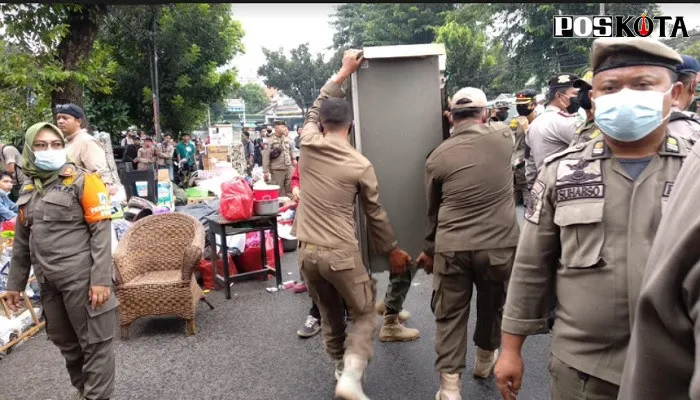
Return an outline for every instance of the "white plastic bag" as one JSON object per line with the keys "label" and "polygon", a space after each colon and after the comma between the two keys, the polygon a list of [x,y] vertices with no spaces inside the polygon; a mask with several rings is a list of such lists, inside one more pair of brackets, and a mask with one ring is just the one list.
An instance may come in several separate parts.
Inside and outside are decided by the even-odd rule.
{"label": "white plastic bag", "polygon": [[[242,253],[245,249],[246,238],[246,234],[241,234],[237,235],[228,235],[226,238],[226,243],[229,251],[236,248]],[[221,245],[221,239],[220,235],[216,234],[217,253],[221,251],[220,243]]]}

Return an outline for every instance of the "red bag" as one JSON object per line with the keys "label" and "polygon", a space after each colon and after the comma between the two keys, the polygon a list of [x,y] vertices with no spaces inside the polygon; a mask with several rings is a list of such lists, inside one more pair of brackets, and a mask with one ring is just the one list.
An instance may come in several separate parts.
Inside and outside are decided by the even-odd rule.
{"label": "red bag", "polygon": [[245,220],[253,217],[253,192],[248,183],[243,178],[238,178],[232,181],[222,183],[221,187],[222,191],[219,208],[219,213],[226,219],[232,221]]}
{"label": "red bag", "polygon": [[1,228],[0,230],[3,231],[14,231],[15,229],[15,224],[13,221],[9,220],[2,222]]}
{"label": "red bag", "polygon": [[[203,288],[206,290],[213,290],[215,287],[215,283],[214,274],[212,266],[212,261],[208,260],[202,259],[197,269],[199,270],[202,276],[203,282]],[[238,274],[237,268],[230,254],[228,254],[229,276],[232,277]],[[217,258],[217,273],[222,276],[224,275],[223,270],[223,261],[220,254]]]}

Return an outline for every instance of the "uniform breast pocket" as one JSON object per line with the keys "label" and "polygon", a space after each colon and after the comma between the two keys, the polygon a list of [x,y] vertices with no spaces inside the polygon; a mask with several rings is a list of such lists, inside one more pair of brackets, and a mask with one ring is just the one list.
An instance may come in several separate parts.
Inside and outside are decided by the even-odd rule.
{"label": "uniform breast pocket", "polygon": [[70,194],[57,191],[51,191],[45,195],[43,199],[43,221],[71,221],[74,217],[72,214],[71,206],[74,198]]}
{"label": "uniform breast pocket", "polygon": [[559,203],[556,207],[554,218],[554,223],[560,227],[561,256],[559,261],[564,268],[591,268],[604,265],[602,254],[603,243],[605,239],[603,221],[604,202],[594,202],[566,204]]}

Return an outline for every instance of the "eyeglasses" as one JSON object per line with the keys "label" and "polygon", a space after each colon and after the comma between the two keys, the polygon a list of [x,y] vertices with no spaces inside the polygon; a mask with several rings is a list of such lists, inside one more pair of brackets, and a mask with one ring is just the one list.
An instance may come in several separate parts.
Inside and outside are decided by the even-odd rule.
{"label": "eyeglasses", "polygon": [[44,151],[50,148],[53,149],[59,150],[64,148],[64,144],[63,142],[59,140],[54,140],[56,141],[49,142],[39,141],[35,141],[32,147],[34,151]]}

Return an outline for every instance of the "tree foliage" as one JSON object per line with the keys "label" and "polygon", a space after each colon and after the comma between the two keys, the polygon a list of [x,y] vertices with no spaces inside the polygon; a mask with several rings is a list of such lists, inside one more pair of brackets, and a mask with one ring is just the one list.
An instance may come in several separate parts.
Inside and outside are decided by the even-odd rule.
{"label": "tree foliage", "polygon": [[247,114],[251,114],[259,112],[267,106],[269,102],[269,99],[263,87],[256,83],[249,82],[235,91],[234,97],[244,99]]}
{"label": "tree foliage", "polygon": [[115,7],[113,18],[109,18],[99,38],[114,50],[113,56],[119,67],[116,79],[115,96],[127,104],[130,118],[142,127],[153,127],[153,120],[150,47],[152,42],[152,21],[156,18],[156,47],[158,51],[158,68],[161,126],[163,130],[178,133],[191,131],[205,122],[207,106],[220,100],[237,86],[234,69],[221,70],[235,55],[243,51],[242,41],[243,31],[240,23],[232,19],[230,4],[182,4],[161,6],[127,6]]}
{"label": "tree foliage", "polygon": [[263,48],[266,61],[258,70],[257,74],[264,78],[264,82],[267,86],[276,88],[293,99],[298,106],[303,110],[304,115],[318,95],[321,88],[330,77],[339,64],[326,63],[320,53],[314,56],[310,53],[308,43],[304,43],[290,51],[290,57],[286,56],[283,49],[273,51]]}
{"label": "tree foliage", "polygon": [[[560,72],[582,73],[589,65],[589,53],[593,39],[588,38],[576,39],[569,38],[565,39],[552,37],[554,15],[597,15],[599,11],[599,3],[554,3],[550,4],[534,3],[496,3],[489,6],[495,17],[495,26],[504,27],[495,35],[499,42],[504,44],[504,48],[513,66],[511,80],[518,86],[523,85],[534,75],[540,85],[546,83],[549,77]],[[651,15],[658,14],[658,7],[652,3],[623,4],[619,3],[606,3],[606,15],[641,15],[642,11]]]}
{"label": "tree foliage", "polygon": [[336,31],[334,35],[334,48],[339,48],[390,45],[432,43],[435,38],[434,28],[443,24],[445,13],[452,10],[456,7],[450,3],[346,3],[337,7],[333,24]]}

